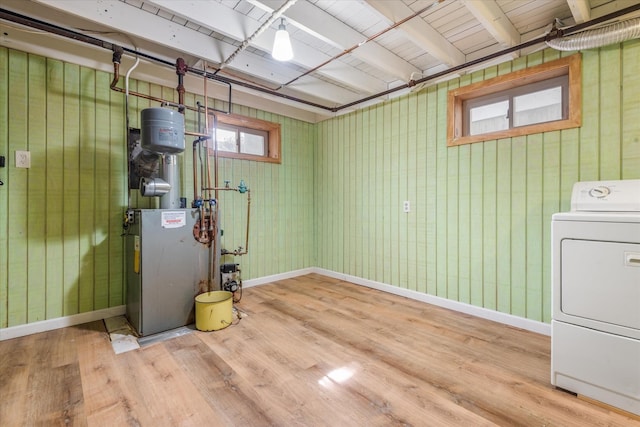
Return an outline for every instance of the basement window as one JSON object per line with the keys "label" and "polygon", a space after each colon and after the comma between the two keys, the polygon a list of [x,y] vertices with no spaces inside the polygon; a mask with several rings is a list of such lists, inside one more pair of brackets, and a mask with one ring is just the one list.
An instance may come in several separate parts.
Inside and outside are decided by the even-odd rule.
{"label": "basement window", "polygon": [[[217,119],[216,137],[219,157],[233,158],[276,163],[280,163],[280,124],[234,114],[216,115]],[[213,126],[214,121],[212,117],[210,122]]]}
{"label": "basement window", "polygon": [[581,126],[581,62],[578,54],[450,91],[448,95],[448,114],[447,145],[450,146],[576,127]]}

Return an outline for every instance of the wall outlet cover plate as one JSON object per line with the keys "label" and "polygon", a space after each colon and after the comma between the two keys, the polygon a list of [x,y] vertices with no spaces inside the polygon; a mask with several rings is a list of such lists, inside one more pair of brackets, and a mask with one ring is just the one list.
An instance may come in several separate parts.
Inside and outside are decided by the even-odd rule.
{"label": "wall outlet cover plate", "polygon": [[30,168],[30,152],[28,151],[15,151],[15,167],[18,168]]}

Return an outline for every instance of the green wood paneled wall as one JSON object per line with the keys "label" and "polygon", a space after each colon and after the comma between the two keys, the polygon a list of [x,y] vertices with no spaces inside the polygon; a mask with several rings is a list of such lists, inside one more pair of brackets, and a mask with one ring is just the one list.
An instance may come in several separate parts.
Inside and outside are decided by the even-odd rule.
{"label": "green wood paneled wall", "polygon": [[[111,74],[6,48],[0,48],[0,154],[7,157],[6,167],[0,169],[0,179],[6,184],[0,188],[0,328],[7,327],[125,304],[124,259],[122,220],[127,201],[125,138],[126,117],[124,95],[110,90]],[[228,178],[235,187],[243,178],[251,190],[251,230],[248,255],[234,261],[241,263],[244,280],[314,266],[313,225],[314,216],[313,173],[315,125],[235,105],[234,112],[280,123],[282,127],[282,165],[232,160],[220,161],[220,182]],[[233,193],[220,200],[221,221],[224,232],[223,244],[230,249],[245,243],[246,197]],[[178,101],[174,89],[132,79],[130,90]],[[193,192],[190,148],[180,159],[183,194],[191,201]],[[139,113],[144,107],[157,106],[141,98],[129,97],[130,126],[139,128]],[[15,150],[30,150],[31,169],[18,169],[13,166]],[[145,208],[157,207],[157,200],[139,197],[136,191],[131,191],[131,206]],[[195,113],[187,112],[186,127],[195,131],[197,122]],[[187,93],[186,103],[193,105],[202,98]]]}
{"label": "green wood paneled wall", "polygon": [[[239,259],[246,279],[315,266],[537,320],[550,321],[550,217],[555,212],[568,210],[572,185],[579,180],[640,179],[640,41],[583,52],[583,127],[576,129],[446,148],[446,90],[557,58],[559,53],[547,50],[315,125],[237,105],[233,112],[282,123],[282,165],[221,159],[219,179],[237,185],[242,178],[252,190],[250,255]],[[0,170],[5,186],[0,187],[0,328],[124,304],[122,216],[127,200],[124,144],[126,120],[123,95],[109,90],[111,74],[0,47],[0,154],[7,156],[7,167]],[[244,243],[246,197],[227,192],[220,199],[223,245],[230,250]],[[174,89],[132,80],[131,90],[176,100]],[[183,194],[192,199],[191,154],[180,155]],[[139,111],[153,105],[141,98],[129,97],[130,126],[139,127]],[[33,161],[31,169],[16,169],[13,162],[14,150],[30,150]],[[131,193],[132,207],[156,208],[157,201]],[[196,128],[196,115],[187,112],[187,128]],[[402,201],[411,201],[411,213],[402,213]],[[203,99],[187,94],[187,104]]]}
{"label": "green wood paneled wall", "polygon": [[[546,50],[396,99],[319,123],[316,149],[315,188],[317,199],[316,234],[319,267],[544,322],[550,322],[550,223],[552,213],[569,210],[571,190],[575,181],[640,178],[640,60],[640,40],[583,52],[583,126],[578,129],[545,133],[448,148],[446,144],[446,98],[447,90],[559,58],[559,52]],[[403,213],[402,205],[405,200],[411,201],[411,213]]]}
{"label": "green wood paneled wall", "polygon": [[[123,283],[121,225],[125,168],[122,139],[124,135],[123,99],[109,90],[109,75],[58,61],[3,48],[0,52],[0,120],[2,124],[0,136],[0,152],[7,157],[6,168],[1,170],[5,184],[0,191],[0,327],[11,326],[123,304]],[[28,150],[31,154],[31,169],[15,169],[14,154],[15,150]]]}

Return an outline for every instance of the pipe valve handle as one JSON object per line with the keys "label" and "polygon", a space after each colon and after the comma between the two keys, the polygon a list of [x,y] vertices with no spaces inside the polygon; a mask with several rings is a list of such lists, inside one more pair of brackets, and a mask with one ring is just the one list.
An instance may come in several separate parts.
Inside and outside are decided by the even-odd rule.
{"label": "pipe valve handle", "polygon": [[244,181],[245,180],[240,180],[240,183],[238,187],[238,191],[242,194],[248,191],[248,189]]}

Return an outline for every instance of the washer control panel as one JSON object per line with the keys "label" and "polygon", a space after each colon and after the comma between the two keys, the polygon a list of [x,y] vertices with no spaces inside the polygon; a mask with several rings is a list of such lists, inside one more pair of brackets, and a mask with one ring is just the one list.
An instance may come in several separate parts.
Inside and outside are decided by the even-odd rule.
{"label": "washer control panel", "polygon": [[574,183],[571,202],[571,211],[597,211],[620,212],[640,212],[640,179],[636,180],[602,181],[587,181]]}

